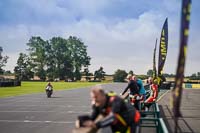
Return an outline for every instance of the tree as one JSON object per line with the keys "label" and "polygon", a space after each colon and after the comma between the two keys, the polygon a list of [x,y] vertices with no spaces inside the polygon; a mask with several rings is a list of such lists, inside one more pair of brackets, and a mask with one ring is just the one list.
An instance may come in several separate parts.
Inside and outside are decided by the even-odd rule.
{"label": "tree", "polygon": [[128,75],[126,71],[125,70],[121,70],[119,69],[115,72],[114,76],[114,80],[113,78],[114,82],[124,82],[127,75]]}
{"label": "tree", "polygon": [[81,71],[82,67],[88,67],[90,64],[90,58],[87,54],[87,48],[81,40],[76,37],[73,37],[71,36],[67,39],[66,39],[59,37],[54,37],[49,41],[47,58],[48,59],[47,64],[47,76],[51,77],[52,78],[58,78],[68,80],[68,79],[75,80],[80,80],[81,78]]}
{"label": "tree", "polygon": [[88,67],[90,65],[90,61],[91,59],[87,54],[87,46],[85,45],[84,44],[81,40],[74,36],[70,36],[67,41],[67,45],[69,49],[71,57],[72,62],[74,69],[74,76],[76,80],[80,80],[81,78],[81,68],[84,67]]}
{"label": "tree", "polygon": [[200,80],[200,72],[196,72],[198,73],[194,73],[190,76],[189,77],[190,80]]}
{"label": "tree", "polygon": [[48,76],[52,75],[52,78],[58,78],[62,80],[69,79],[73,79],[73,67],[69,48],[67,42],[67,40],[60,37],[53,37],[50,41],[49,51],[48,54],[47,59],[48,57],[47,66]]}
{"label": "tree", "polygon": [[48,41],[43,40],[41,37],[32,37],[27,44],[29,46],[28,51],[34,66],[33,66],[35,74],[41,78],[39,79],[45,80],[47,76],[49,80],[53,80],[58,78],[61,80],[69,80],[67,79],[76,80],[80,80],[81,78],[81,74],[80,70],[84,67],[88,67],[90,64],[90,59],[91,59],[87,54],[87,48],[81,40],[76,37],[71,36],[67,39],[66,39],[59,37],[54,37],[52,38]]}
{"label": "tree", "polygon": [[197,77],[196,73],[195,73],[190,76],[192,77]]}
{"label": "tree", "polygon": [[0,74],[3,74],[4,71],[2,67],[4,67],[7,62],[8,58],[8,56],[2,56],[3,49],[0,45]]}
{"label": "tree", "polygon": [[154,70],[150,69],[147,71],[147,75],[150,77],[154,76],[153,75],[153,71]]}
{"label": "tree", "polygon": [[197,78],[197,74],[195,73],[193,73],[190,77],[189,79],[192,80],[196,80]]}
{"label": "tree", "polygon": [[200,72],[197,72],[197,75],[200,79]]}
{"label": "tree", "polygon": [[17,61],[17,65],[14,69],[16,79],[19,80],[31,80],[29,79],[33,78],[34,74],[31,70],[32,66],[31,68],[31,63],[30,58],[25,54],[21,53],[20,52],[19,57]]}
{"label": "tree", "polygon": [[91,78],[88,76],[92,76],[92,73],[89,73],[89,71],[88,67],[85,67],[82,73],[82,76],[85,76],[86,81],[90,80]]}
{"label": "tree", "polygon": [[104,76],[105,76],[105,72],[103,71],[103,67],[100,67],[99,69],[94,72],[94,80],[96,80],[96,79],[100,80],[100,81],[105,79]]}
{"label": "tree", "polygon": [[163,76],[166,77],[176,77],[174,76],[176,75],[172,74],[163,73]]}
{"label": "tree", "polygon": [[5,75],[9,75],[13,73],[9,70],[8,70],[4,72]]}
{"label": "tree", "polygon": [[45,69],[46,63],[46,55],[47,57],[46,49],[48,44],[46,40],[45,42],[41,37],[32,37],[27,44],[27,46],[29,46],[28,50],[30,54],[31,59],[34,65],[34,67],[33,65],[34,71],[39,78],[44,81],[46,80],[46,73]]}

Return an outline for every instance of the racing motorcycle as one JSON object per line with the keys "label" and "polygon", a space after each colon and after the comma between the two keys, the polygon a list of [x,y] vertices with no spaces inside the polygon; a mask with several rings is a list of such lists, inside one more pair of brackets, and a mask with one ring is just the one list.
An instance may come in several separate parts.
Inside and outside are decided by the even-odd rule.
{"label": "racing motorcycle", "polygon": [[47,98],[50,98],[53,93],[53,88],[50,86],[48,86],[45,88],[46,92]]}

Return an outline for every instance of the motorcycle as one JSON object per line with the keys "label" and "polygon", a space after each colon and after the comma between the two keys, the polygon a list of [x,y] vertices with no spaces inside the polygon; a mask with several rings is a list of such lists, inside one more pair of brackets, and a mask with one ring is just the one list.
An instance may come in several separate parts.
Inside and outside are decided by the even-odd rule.
{"label": "motorcycle", "polygon": [[135,108],[139,110],[140,108],[140,102],[143,98],[143,96],[141,96],[138,94],[133,95],[128,92],[127,92],[125,93],[123,94],[125,95],[121,95],[120,93],[121,98],[125,100],[125,102],[129,103],[130,104],[135,107]]}
{"label": "motorcycle", "polygon": [[45,88],[46,92],[47,98],[50,98],[53,93],[53,90],[51,86],[48,86]]}

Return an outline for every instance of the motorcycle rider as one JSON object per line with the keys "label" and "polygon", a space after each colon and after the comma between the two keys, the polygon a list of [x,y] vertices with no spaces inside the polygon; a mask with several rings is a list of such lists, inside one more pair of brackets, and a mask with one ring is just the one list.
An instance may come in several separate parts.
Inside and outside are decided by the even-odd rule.
{"label": "motorcycle rider", "polygon": [[50,96],[53,92],[53,87],[51,83],[49,81],[48,84],[47,84],[45,89],[47,96],[48,97],[49,97],[48,94],[48,92],[50,92]]}
{"label": "motorcycle rider", "polygon": [[[115,132],[126,133],[124,132],[133,133],[137,130],[136,129],[137,125],[140,119],[140,114],[134,107],[129,105],[125,103],[123,99],[122,99],[114,93],[105,93],[104,90],[98,87],[96,87],[91,90],[90,94],[92,101],[93,105],[92,108],[93,110],[91,116],[79,116],[78,118],[80,126],[85,127],[90,127],[98,129],[103,127],[110,126],[111,128],[113,133]],[[102,117],[104,118],[97,122],[95,122],[95,119],[100,115],[104,116]]]}

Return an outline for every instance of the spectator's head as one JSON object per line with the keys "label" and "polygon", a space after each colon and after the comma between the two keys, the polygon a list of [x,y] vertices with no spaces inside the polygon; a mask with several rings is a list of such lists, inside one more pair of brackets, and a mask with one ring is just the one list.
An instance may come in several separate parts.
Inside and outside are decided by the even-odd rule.
{"label": "spectator's head", "polygon": [[132,78],[132,75],[130,74],[128,74],[126,78],[129,82]]}
{"label": "spectator's head", "polygon": [[152,77],[149,77],[147,81],[148,81],[148,84],[152,84],[153,80]]}
{"label": "spectator's head", "polygon": [[135,74],[133,77],[132,75],[132,80],[137,81],[137,78]]}
{"label": "spectator's head", "polygon": [[106,94],[103,89],[99,86],[95,86],[95,87],[91,89],[90,95],[91,97],[92,103],[99,107],[101,107],[105,105],[106,101]]}

